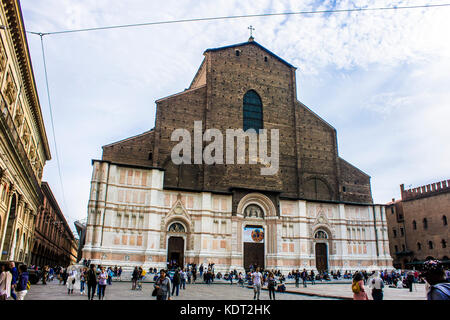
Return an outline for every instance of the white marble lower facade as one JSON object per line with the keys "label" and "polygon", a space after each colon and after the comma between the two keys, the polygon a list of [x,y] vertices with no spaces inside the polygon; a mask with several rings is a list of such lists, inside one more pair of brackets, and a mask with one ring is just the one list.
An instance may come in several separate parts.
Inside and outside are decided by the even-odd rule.
{"label": "white marble lower facade", "polygon": [[[241,199],[237,207],[236,213],[232,213],[232,195],[207,192],[188,192],[163,189],[164,171],[141,167],[120,165],[94,159],[88,214],[86,241],[82,255],[93,263],[109,266],[121,266],[126,269],[136,266],[163,268],[167,266],[169,238],[178,237],[183,239],[184,263],[206,264],[214,262],[216,271],[243,270],[244,256],[243,232],[245,226],[261,226],[264,230],[264,264],[266,269],[278,269],[286,272],[296,269],[316,270],[316,249],[318,243],[325,243],[327,270],[359,270],[392,269],[392,258],[390,258],[384,205],[365,205],[298,200],[280,200],[279,215],[271,200],[261,193],[251,192]],[[262,214],[249,216],[245,213],[249,204],[261,208]]]}

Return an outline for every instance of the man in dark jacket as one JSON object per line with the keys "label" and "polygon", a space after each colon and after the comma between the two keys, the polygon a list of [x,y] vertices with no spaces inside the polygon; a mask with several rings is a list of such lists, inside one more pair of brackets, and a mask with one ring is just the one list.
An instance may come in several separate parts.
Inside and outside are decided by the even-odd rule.
{"label": "man in dark jacket", "polygon": [[[97,284],[97,276],[94,264],[91,264],[86,276],[86,281],[88,289],[88,298],[89,300],[93,300],[94,299],[95,291]],[[92,291],[92,295],[91,293]]]}
{"label": "man in dark jacket", "polygon": [[137,282],[139,278],[140,273],[137,266],[136,266],[133,271],[132,276],[132,290],[135,290],[136,288]]}
{"label": "man in dark jacket", "polygon": [[181,279],[181,278],[178,268],[173,275],[172,284],[173,284],[172,289],[172,297],[174,294],[175,289],[176,291],[176,296],[180,295],[179,294],[179,291]]}

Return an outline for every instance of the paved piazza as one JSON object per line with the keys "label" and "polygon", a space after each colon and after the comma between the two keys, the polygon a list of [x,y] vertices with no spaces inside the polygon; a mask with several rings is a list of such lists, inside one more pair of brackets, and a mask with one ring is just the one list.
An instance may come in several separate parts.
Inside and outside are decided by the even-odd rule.
{"label": "paved piazza", "polygon": [[[186,285],[186,290],[180,290],[179,297],[173,297],[174,300],[253,300],[253,290],[245,287],[241,287],[235,284],[231,285],[227,283],[217,283],[210,285],[199,283],[197,284]],[[294,284],[289,283],[286,285],[288,293],[276,293],[276,300],[334,300],[339,297],[343,299],[352,299],[352,294],[349,283],[319,283],[315,285],[308,284],[306,289],[300,284],[300,288],[296,288]],[[46,285],[39,284],[33,285],[24,300],[88,300],[85,295],[80,295],[79,291],[74,290],[74,295],[68,295],[66,287],[54,280]],[[115,282],[106,288],[105,300],[155,300],[151,295],[153,288],[153,283],[143,283],[143,290],[131,290],[131,282],[125,281],[123,282]],[[417,284],[414,291],[410,292],[406,289],[385,288],[384,293],[385,300],[426,300],[425,288],[423,284]],[[269,300],[268,290],[262,290],[260,300]]]}
{"label": "paved piazza", "polygon": [[[253,300],[253,290],[245,287],[243,288],[235,284],[214,284],[208,285],[200,283],[196,284],[186,285],[186,290],[181,290],[178,297],[173,297],[174,300]],[[75,289],[73,295],[68,295],[65,285],[59,285],[56,280],[45,285],[40,284],[32,285],[30,290],[24,300],[87,300],[87,296],[82,296]],[[111,286],[106,286],[105,296],[105,300],[155,300],[151,295],[153,288],[153,283],[143,283],[143,290],[131,290],[131,282],[114,282]],[[324,300],[326,298],[288,293],[276,293],[276,299],[281,300],[315,300],[319,299]],[[268,290],[261,290],[260,300],[269,300]]]}

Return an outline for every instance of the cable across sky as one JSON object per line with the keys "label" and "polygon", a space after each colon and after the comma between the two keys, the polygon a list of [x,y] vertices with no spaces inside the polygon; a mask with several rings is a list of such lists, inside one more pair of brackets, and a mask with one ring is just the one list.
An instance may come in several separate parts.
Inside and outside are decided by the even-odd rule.
{"label": "cable across sky", "polygon": [[364,8],[342,9],[320,10],[274,13],[250,14],[245,15],[225,16],[214,17],[196,18],[173,20],[149,22],[108,26],[87,28],[49,32],[39,32],[27,31],[28,33],[41,36],[73,33],[82,32],[124,28],[137,27],[156,25],[182,23],[221,20],[237,19],[262,17],[281,16],[296,15],[319,14],[325,14],[344,13],[372,11],[395,10],[414,9],[427,8],[450,7],[450,3],[445,4],[404,6],[384,7]]}

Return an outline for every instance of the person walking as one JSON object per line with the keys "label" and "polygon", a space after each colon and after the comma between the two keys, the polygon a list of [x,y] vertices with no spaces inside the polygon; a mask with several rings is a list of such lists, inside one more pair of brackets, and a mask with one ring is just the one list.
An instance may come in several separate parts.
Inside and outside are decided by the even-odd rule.
{"label": "person walking", "polygon": [[171,296],[172,295],[173,297],[174,293],[175,292],[176,292],[176,296],[180,295],[179,294],[180,285],[181,279],[180,273],[178,269],[177,269],[174,274],[173,277],[173,283]]}
{"label": "person walking", "polygon": [[118,271],[118,275],[119,281],[122,281],[121,274],[122,276],[122,267],[119,267]]}
{"label": "person walking", "polygon": [[107,271],[108,277],[107,281],[108,285],[112,285],[112,281],[114,274],[114,273],[111,267],[109,267]]}
{"label": "person walking", "polygon": [[29,275],[27,271],[27,266],[23,264],[19,266],[19,274],[17,283],[16,287],[17,295],[17,300],[23,300],[26,295],[28,291],[28,285]]}
{"label": "person walking", "polygon": [[255,271],[252,275],[252,279],[254,292],[254,301],[255,299],[259,300],[261,288],[262,275],[259,271],[259,267],[257,267]]}
{"label": "person walking", "polygon": [[137,282],[140,274],[139,270],[137,266],[135,266],[135,267],[132,274],[132,286],[131,290],[135,290],[136,288]]}
{"label": "person walking", "polygon": [[311,280],[311,284],[314,285],[315,283],[315,274],[313,270],[311,270],[310,276]]}
{"label": "person walking", "polygon": [[303,285],[306,289],[307,286],[306,281],[308,276],[307,273],[306,269],[303,269],[303,272],[301,273],[301,277],[303,281]]}
{"label": "person walking", "polygon": [[200,276],[200,278],[202,278],[204,269],[203,264],[204,263],[202,263],[199,268]]}
{"label": "person walking", "polygon": [[160,272],[160,276],[155,282],[154,287],[156,290],[156,300],[171,300],[170,290],[171,288],[171,282],[170,280],[167,276],[166,278],[166,274],[165,270],[161,270]]}
{"label": "person walking", "polygon": [[354,300],[368,300],[368,297],[365,291],[364,284],[364,279],[363,275],[359,272],[356,272],[353,279],[352,284],[352,290],[354,294],[353,299]]}
{"label": "person walking", "polygon": [[450,300],[450,283],[447,277],[442,264],[440,260],[429,260],[425,262],[423,267],[424,271],[421,275],[425,280],[426,282],[427,300]]}
{"label": "person walking", "polygon": [[269,296],[270,300],[275,300],[275,299],[276,281],[273,273],[271,272],[269,272],[268,277],[268,286]]}
{"label": "person walking", "polygon": [[294,272],[295,284],[296,288],[300,287],[299,286],[300,274],[299,270],[297,270]]}
{"label": "person walking", "polygon": [[186,286],[186,281],[187,275],[185,271],[185,269],[181,269],[180,276],[180,289],[181,289],[185,290]]}
{"label": "person walking", "polygon": [[413,290],[414,276],[414,275],[412,271],[409,271],[407,274],[406,278],[406,282],[410,292],[414,291]]}
{"label": "person walking", "polygon": [[103,300],[104,299],[105,291],[107,283],[108,274],[105,269],[102,265],[100,274],[98,276],[98,280],[99,292],[98,296],[99,300]]}
{"label": "person walking", "polygon": [[88,300],[93,300],[94,297],[97,284],[97,277],[94,264],[92,264],[91,263],[90,268],[87,272],[86,277],[86,281],[88,289]]}
{"label": "person walking", "polygon": [[10,271],[12,275],[11,287],[11,291],[10,293],[11,297],[15,300],[17,300],[17,297],[15,293],[15,289],[19,274],[14,262],[12,260],[10,263]]}
{"label": "person walking", "polygon": [[85,288],[86,278],[87,268],[82,268],[80,272],[80,293],[81,295],[85,294]]}
{"label": "person walking", "polygon": [[0,301],[6,300],[10,297],[11,293],[11,289],[12,275],[10,271],[10,264],[3,264],[1,265],[0,284]]}
{"label": "person walking", "polygon": [[373,300],[378,301],[383,300],[383,293],[384,283],[380,275],[379,271],[375,271],[375,272],[371,279],[369,279],[369,286],[372,290],[372,296]]}
{"label": "person walking", "polygon": [[69,266],[68,269],[67,274],[68,272],[67,281],[68,294],[73,294],[74,284],[75,286],[76,280],[77,272],[74,266]]}

